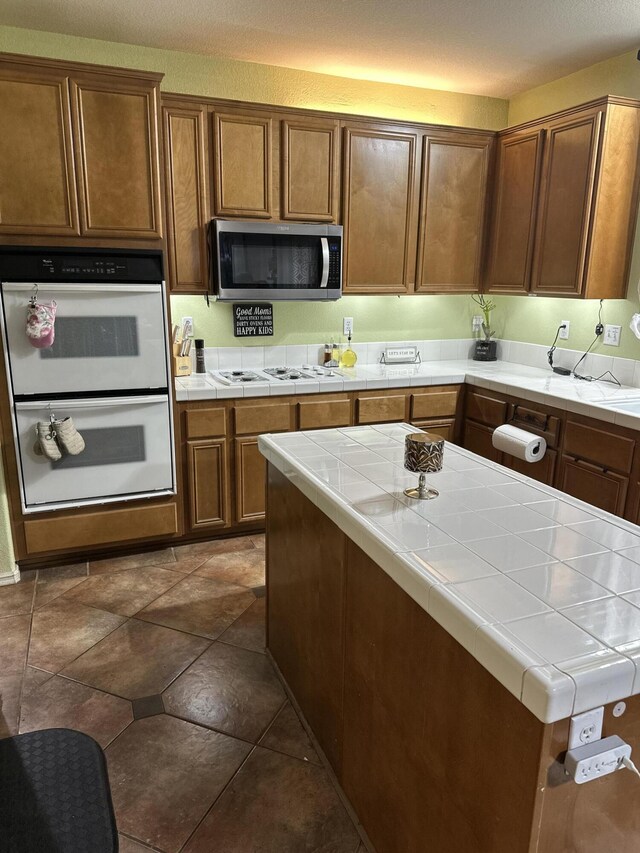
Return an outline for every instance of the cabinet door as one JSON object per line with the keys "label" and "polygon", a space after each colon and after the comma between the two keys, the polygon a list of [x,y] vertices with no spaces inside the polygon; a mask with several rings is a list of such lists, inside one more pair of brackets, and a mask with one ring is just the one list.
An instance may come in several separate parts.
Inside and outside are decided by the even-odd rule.
{"label": "cabinet door", "polygon": [[623,515],[625,506],[629,482],[629,478],[603,469],[599,467],[564,455],[562,461],[559,488],[563,491],[590,504],[617,515]]}
{"label": "cabinet door", "polygon": [[525,460],[520,459],[507,454],[503,454],[502,464],[508,468],[543,483],[552,486],[554,485],[556,471],[557,455],[556,451],[551,450],[547,450],[542,460],[534,463],[530,463]]}
{"label": "cabinet door", "polygon": [[2,128],[0,133],[0,234],[77,235],[79,230],[72,141],[68,81],[64,73],[30,71],[3,67],[0,73],[0,103],[2,107]]}
{"label": "cabinet door", "polygon": [[542,181],[536,233],[536,248],[534,258],[532,288],[536,293],[567,295],[580,295],[583,287],[587,249],[602,113],[597,113],[554,124],[549,128],[543,161]]}
{"label": "cabinet door", "polygon": [[204,293],[208,291],[207,247],[206,230],[209,217],[209,210],[206,153],[207,149],[206,130],[206,108],[198,106],[164,106],[163,111],[165,158],[165,187],[167,218],[167,245],[169,264],[169,278],[171,290],[175,292]]}
{"label": "cabinet door", "polygon": [[281,204],[281,219],[336,222],[338,218],[339,184],[339,121],[333,120],[301,119],[282,120],[281,162],[280,175],[282,197]]}
{"label": "cabinet door", "polygon": [[464,433],[463,446],[472,452],[498,463],[502,462],[502,453],[494,448],[492,442],[493,429],[489,427],[467,420],[464,426]]}
{"label": "cabinet door", "polygon": [[81,225],[82,234],[93,237],[158,239],[162,237],[162,224],[159,167],[158,132],[158,84],[152,81],[113,77],[88,77],[72,81],[72,106],[79,177]]}
{"label": "cabinet door", "polygon": [[220,216],[231,216],[265,218],[272,218],[272,120],[268,117],[252,113],[226,114],[216,113],[214,117],[215,183],[215,215]]}
{"label": "cabinet door", "polygon": [[236,523],[264,521],[265,513],[266,461],[258,449],[258,436],[235,440],[235,499]]}
{"label": "cabinet door", "polygon": [[371,293],[404,292],[412,290],[415,273],[416,219],[416,134],[387,131],[364,127],[346,126],[345,131],[345,151],[343,167],[343,218],[346,246],[344,274],[344,292],[367,292]]}
{"label": "cabinet door", "polygon": [[488,178],[493,136],[447,137],[424,137],[421,202],[421,216],[419,236],[418,290],[424,292],[474,292],[479,290],[480,284],[484,239]]}
{"label": "cabinet door", "polygon": [[501,136],[498,141],[496,172],[494,186],[493,214],[491,227],[489,263],[486,289],[492,292],[519,293],[527,292],[530,287],[535,231],[535,219],[539,189],[544,133],[543,129]]}
{"label": "cabinet door", "polygon": [[210,527],[223,527],[229,525],[229,513],[227,444],[225,439],[187,441],[187,466],[191,528],[195,530]]}

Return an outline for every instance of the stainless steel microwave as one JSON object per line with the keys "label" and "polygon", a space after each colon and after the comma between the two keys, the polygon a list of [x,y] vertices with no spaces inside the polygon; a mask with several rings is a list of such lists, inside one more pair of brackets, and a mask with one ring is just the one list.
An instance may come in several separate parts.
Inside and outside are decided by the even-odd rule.
{"label": "stainless steel microwave", "polygon": [[211,227],[213,288],[220,301],[291,301],[308,300],[315,301],[336,300],[342,296],[342,257],[343,227],[338,225],[212,220]]}

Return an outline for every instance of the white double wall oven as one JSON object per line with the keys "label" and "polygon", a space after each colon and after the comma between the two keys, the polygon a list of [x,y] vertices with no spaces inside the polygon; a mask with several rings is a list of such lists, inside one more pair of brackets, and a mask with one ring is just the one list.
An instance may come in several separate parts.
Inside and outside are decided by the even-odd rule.
{"label": "white double wall oven", "polygon": [[[107,250],[19,248],[0,248],[0,314],[23,511],[27,513],[70,507],[175,494],[176,488],[166,295],[160,252],[143,250]],[[70,417],[86,443],[83,452],[52,460],[38,452],[36,425]],[[53,345],[45,348],[34,348],[26,333],[27,308],[31,299],[46,306],[56,303]]]}

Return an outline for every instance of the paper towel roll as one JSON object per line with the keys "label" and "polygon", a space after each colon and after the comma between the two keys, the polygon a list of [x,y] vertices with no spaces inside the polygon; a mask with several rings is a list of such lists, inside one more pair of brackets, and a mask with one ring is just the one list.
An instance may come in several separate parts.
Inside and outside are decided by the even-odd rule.
{"label": "paper towel roll", "polygon": [[492,441],[494,448],[531,463],[539,461],[544,457],[546,450],[546,443],[545,439],[511,425],[503,425],[494,430],[492,437]]}

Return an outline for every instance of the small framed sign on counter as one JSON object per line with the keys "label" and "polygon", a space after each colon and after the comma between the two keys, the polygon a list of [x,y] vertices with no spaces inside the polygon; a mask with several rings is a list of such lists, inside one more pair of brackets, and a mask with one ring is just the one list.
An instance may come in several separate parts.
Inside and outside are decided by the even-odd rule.
{"label": "small framed sign on counter", "polygon": [[273,336],[273,306],[269,303],[233,303],[234,336],[242,337]]}

